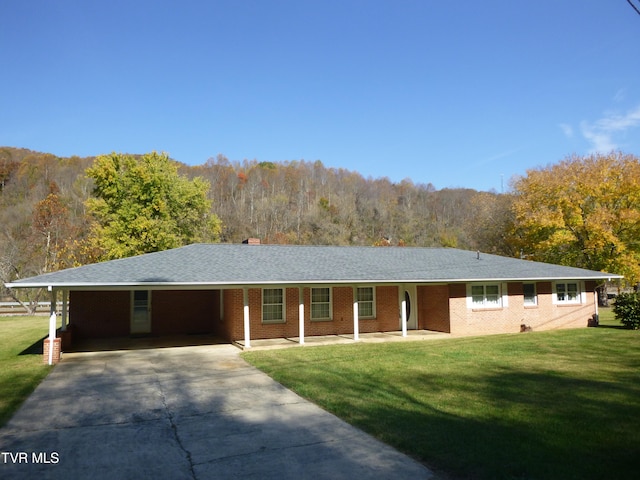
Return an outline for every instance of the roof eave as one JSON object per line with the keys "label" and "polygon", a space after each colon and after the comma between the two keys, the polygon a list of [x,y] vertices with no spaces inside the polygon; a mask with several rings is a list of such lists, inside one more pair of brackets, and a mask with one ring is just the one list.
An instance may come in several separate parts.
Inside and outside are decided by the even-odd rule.
{"label": "roof eave", "polygon": [[345,279],[281,280],[234,282],[83,282],[79,283],[73,282],[20,282],[6,283],[5,286],[12,289],[31,288],[80,289],[86,290],[95,289],[129,289],[133,288],[172,289],[183,289],[192,288],[196,289],[211,288],[241,288],[266,285],[308,285],[323,284],[346,285],[369,284],[434,284],[457,283],[508,282],[521,282],[571,280],[598,280],[602,281],[625,278],[621,275],[604,273],[600,276],[558,276],[536,277],[521,277],[515,278],[511,277],[497,278],[493,277],[475,278],[449,278],[427,279]]}

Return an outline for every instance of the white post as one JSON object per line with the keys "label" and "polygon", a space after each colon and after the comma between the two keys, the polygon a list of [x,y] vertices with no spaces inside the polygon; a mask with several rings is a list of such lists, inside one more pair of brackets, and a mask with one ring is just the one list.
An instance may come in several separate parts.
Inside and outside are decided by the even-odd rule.
{"label": "white post", "polygon": [[68,301],[69,291],[67,290],[63,290],[62,305],[62,309],[61,316],[62,314],[61,327],[61,331],[65,331],[67,330],[68,318]]}
{"label": "white post", "polygon": [[401,292],[401,319],[402,337],[407,337],[407,308],[406,295],[404,289],[401,285],[399,288],[399,292]]}
{"label": "white post", "polygon": [[299,286],[299,344],[304,346],[304,334],[305,336],[304,327],[304,288]]}
{"label": "white post", "polygon": [[359,341],[359,317],[358,302],[357,287],[353,287],[353,312],[354,334],[354,341]]}
{"label": "white post", "polygon": [[49,285],[48,289],[50,293],[50,310],[49,333],[49,342],[48,361],[48,365],[53,365],[53,353],[56,336],[57,317],[56,316],[56,295],[57,291],[50,286]]}
{"label": "white post", "polygon": [[250,328],[249,305],[249,301],[248,288],[243,288],[243,305],[244,303],[243,312],[244,332],[245,348],[251,348],[250,341]]}

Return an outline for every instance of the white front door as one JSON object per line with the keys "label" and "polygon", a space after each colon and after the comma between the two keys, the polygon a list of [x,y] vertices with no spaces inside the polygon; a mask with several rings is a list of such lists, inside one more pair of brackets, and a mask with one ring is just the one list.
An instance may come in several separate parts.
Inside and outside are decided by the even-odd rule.
{"label": "white front door", "polygon": [[[407,329],[417,329],[418,325],[417,318],[417,290],[415,285],[404,285],[401,301],[401,306],[404,299],[404,306],[405,304],[407,323]],[[400,320],[402,323],[402,316]],[[402,328],[402,325],[399,327]]]}
{"label": "white front door", "polygon": [[151,296],[150,291],[144,290],[132,291],[131,333],[132,334],[142,334],[151,332],[151,319],[150,298]]}

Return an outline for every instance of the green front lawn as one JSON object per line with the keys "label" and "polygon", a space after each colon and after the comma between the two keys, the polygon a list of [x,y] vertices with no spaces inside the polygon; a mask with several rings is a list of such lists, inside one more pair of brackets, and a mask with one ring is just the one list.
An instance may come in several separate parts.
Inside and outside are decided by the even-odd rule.
{"label": "green front lawn", "polygon": [[640,467],[640,332],[604,326],[600,328],[381,344],[361,344],[245,352],[243,357],[291,389],[360,428],[454,478],[573,479],[597,478],[608,479],[637,478]]}
{"label": "green front lawn", "polygon": [[48,334],[49,316],[0,316],[0,427],[4,425],[15,411],[49,372],[51,367],[42,364],[42,339]]}
{"label": "green front lawn", "polygon": [[601,307],[599,310],[599,325],[606,327],[624,328],[621,322],[615,319],[615,316],[611,307],[605,308]]}

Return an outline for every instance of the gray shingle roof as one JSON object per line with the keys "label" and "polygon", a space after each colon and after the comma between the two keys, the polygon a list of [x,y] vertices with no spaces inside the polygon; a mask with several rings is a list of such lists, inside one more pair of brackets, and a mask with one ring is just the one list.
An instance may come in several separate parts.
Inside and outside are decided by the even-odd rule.
{"label": "gray shingle roof", "polygon": [[471,281],[564,280],[621,278],[617,275],[582,269],[504,257],[481,253],[479,259],[476,252],[444,248],[380,247],[301,246],[217,244],[195,244],[184,247],[69,269],[11,282],[10,287],[104,288],[119,286],[179,287],[255,285],[262,284],[294,284],[331,283],[335,284],[386,283],[430,283]]}

